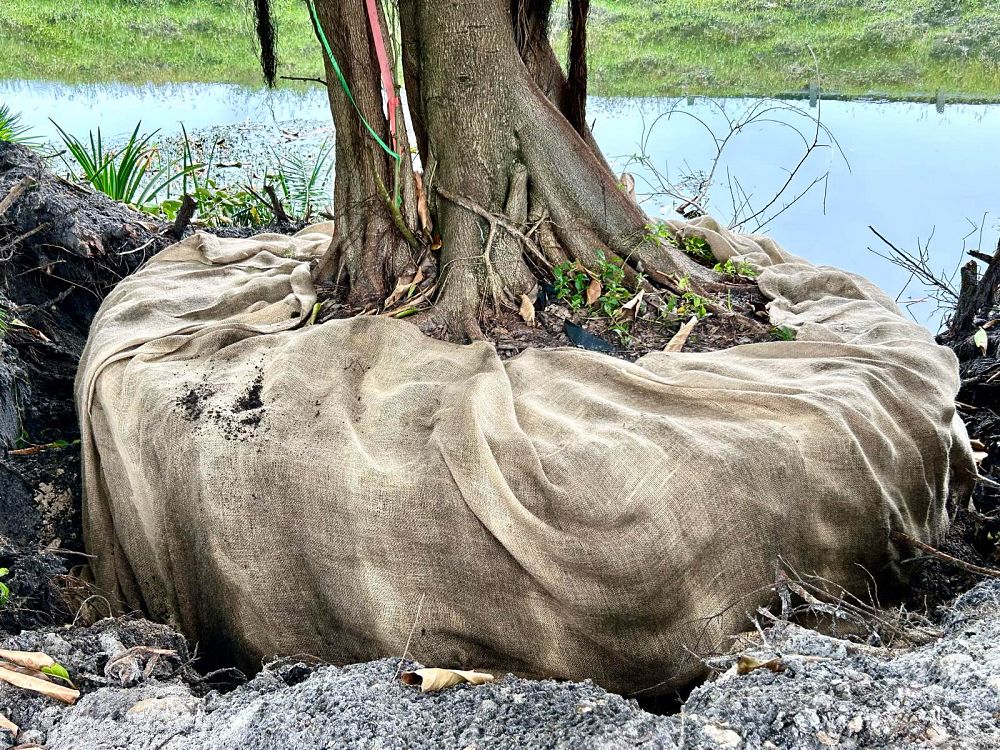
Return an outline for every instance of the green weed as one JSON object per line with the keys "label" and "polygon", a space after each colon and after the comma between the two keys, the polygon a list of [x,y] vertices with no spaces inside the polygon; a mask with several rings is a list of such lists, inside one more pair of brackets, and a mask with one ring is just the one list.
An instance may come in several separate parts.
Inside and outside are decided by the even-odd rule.
{"label": "green weed", "polygon": [[707,315],[709,301],[704,297],[692,291],[690,278],[685,276],[680,279],[678,283],[679,294],[672,294],[667,297],[660,313],[664,316],[688,317],[693,315],[700,319]]}
{"label": "green weed", "polygon": [[782,341],[794,341],[796,337],[796,332],[793,328],[786,326],[776,326],[771,329],[770,334],[775,340]]}
{"label": "green weed", "polygon": [[34,148],[42,143],[37,136],[30,135],[30,128],[21,123],[22,115],[13,111],[8,105],[0,103],[0,142],[16,143]]}
{"label": "green weed", "polygon": [[[630,332],[635,315],[627,315],[625,305],[634,298],[643,281],[642,275],[638,274],[632,289],[627,284],[624,270],[619,262],[608,260],[599,251],[596,271],[589,271],[578,263],[564,263],[553,269],[556,298],[564,302],[574,311],[587,308],[609,319],[609,328],[623,344],[628,344],[631,339]],[[588,306],[587,299],[590,289],[600,294]]]}
{"label": "green weed", "polygon": [[717,272],[733,278],[738,278],[751,279],[755,278],[760,274],[750,264],[744,261],[735,261],[731,258],[722,263],[717,263],[713,266],[713,270]]}
{"label": "green weed", "polygon": [[[141,123],[137,124],[125,145],[118,149],[106,149],[99,127],[96,132],[89,132],[87,144],[69,133],[53,121],[66,147],[82,174],[82,179],[98,190],[114,200],[133,205],[143,206],[151,202],[174,183],[200,169],[202,165],[186,164],[178,170],[172,161],[163,159],[158,150],[152,145],[152,139],[158,131],[140,135]],[[64,159],[66,165],[75,176],[73,166]]]}
{"label": "green weed", "polygon": [[679,235],[672,231],[664,222],[653,222],[646,226],[645,242],[656,244],[666,242],[675,247],[680,249],[686,254],[703,263],[710,263],[716,260],[708,244],[702,237],[691,235]]}
{"label": "green weed", "polygon": [[582,266],[568,262],[558,265],[553,269],[555,294],[557,299],[566,303],[574,312],[585,306],[586,292],[591,282],[590,276]]}
{"label": "green weed", "polygon": [[[591,92],[601,96],[760,95],[801,91],[816,77],[810,48],[818,55],[825,89],[851,96],[879,93],[895,97],[944,93],[997,99],[1000,88],[1000,36],[996,31],[1000,10],[997,0],[746,0],[593,0],[588,38]],[[83,82],[157,83],[191,81],[260,85],[261,75],[247,15],[241,3],[229,0],[5,0],[0,18],[0,68],[6,77]],[[323,76],[323,59],[302,0],[271,0],[278,29],[279,75]],[[556,49],[564,49],[566,31],[563,23],[555,36]]]}

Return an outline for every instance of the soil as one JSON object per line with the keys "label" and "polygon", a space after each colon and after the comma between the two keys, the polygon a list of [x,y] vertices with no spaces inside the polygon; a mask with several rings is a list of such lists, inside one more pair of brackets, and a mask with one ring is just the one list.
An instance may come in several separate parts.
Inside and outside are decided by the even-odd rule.
{"label": "soil", "polygon": [[[487,311],[481,324],[484,336],[495,345],[500,358],[510,358],[529,348],[552,348],[576,346],[604,353],[633,362],[651,352],[662,351],[690,316],[660,311],[670,290],[655,289],[639,305],[641,310],[629,324],[627,333],[620,335],[614,330],[614,320],[589,306],[574,310],[566,302],[558,300],[551,285],[543,283],[538,290],[534,303],[534,324],[528,324],[518,311],[503,308],[497,311]],[[711,308],[698,322],[682,348],[687,352],[717,351],[739,345],[780,340],[780,336],[768,322],[766,299],[756,284],[738,280],[722,280],[710,291],[702,291]],[[351,317],[371,311],[347,306],[343,301],[347,289],[333,285],[318,287],[318,298],[323,305],[317,321]],[[447,341],[447,331],[441,323],[426,313],[409,317],[427,336]]]}
{"label": "soil", "polygon": [[207,419],[220,429],[224,439],[240,441],[252,436],[263,425],[267,413],[263,396],[263,366],[258,364],[253,380],[233,399],[231,395],[223,392],[207,381],[191,385],[175,400],[175,404],[181,411],[185,419],[191,422]]}

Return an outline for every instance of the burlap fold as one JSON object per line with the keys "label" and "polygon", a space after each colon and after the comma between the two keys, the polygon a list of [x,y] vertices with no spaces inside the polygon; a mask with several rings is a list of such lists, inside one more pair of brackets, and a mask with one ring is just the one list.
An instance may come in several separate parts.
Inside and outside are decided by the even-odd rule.
{"label": "burlap fold", "polygon": [[968,441],[953,402],[959,384],[955,358],[867,280],[792,257],[767,238],[734,236],[708,219],[676,228],[705,236],[720,259],[738,255],[759,266],[772,321],[798,329],[797,341],[748,345],[709,354],[650,354],[634,364],[582,350],[529,351],[503,362],[489,343],[461,346],[430,339],[406,322],[368,316],[305,326],[315,299],[307,263],[330,239],[320,231],[228,241],[200,233],[164,251],[117,287],[96,317],[76,382],[84,451],[86,539],[97,583],[130,607],[174,623],[217,655],[252,662],[275,655],[309,653],[340,663],[401,654],[411,631],[410,655],[432,666],[483,668],[596,681],[614,690],[662,692],[703,672],[694,654],[713,652],[771,597],[777,561],[864,593],[873,579],[893,579],[898,553],[888,539],[890,528],[933,542],[947,527],[946,497],[974,473]]}

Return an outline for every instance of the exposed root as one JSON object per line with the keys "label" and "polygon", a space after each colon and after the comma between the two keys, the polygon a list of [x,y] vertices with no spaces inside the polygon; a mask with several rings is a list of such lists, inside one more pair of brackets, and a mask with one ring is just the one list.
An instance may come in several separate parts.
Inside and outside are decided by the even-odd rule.
{"label": "exposed root", "polygon": [[948,564],[973,574],[1000,579],[1000,569],[989,568],[966,562],[939,550],[921,541],[901,532],[893,531],[890,535],[892,539],[919,550]]}
{"label": "exposed root", "polygon": [[436,191],[447,200],[478,215],[493,226],[499,226],[521,241],[534,257],[544,264],[548,268],[552,268],[544,254],[535,242],[518,228],[504,217],[496,214],[492,214],[474,202],[450,192],[443,188],[437,186]]}

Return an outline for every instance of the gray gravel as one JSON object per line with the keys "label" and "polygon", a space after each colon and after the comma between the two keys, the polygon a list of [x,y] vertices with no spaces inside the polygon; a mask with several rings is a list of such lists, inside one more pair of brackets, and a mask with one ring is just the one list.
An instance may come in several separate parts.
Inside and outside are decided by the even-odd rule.
{"label": "gray gravel", "polygon": [[[959,599],[943,619],[944,636],[918,648],[890,650],[828,637],[794,625],[780,625],[765,631],[758,658],[778,657],[784,672],[757,669],[746,675],[724,677],[695,689],[679,714],[655,717],[633,701],[607,692],[592,684],[533,681],[507,676],[482,687],[461,686],[427,695],[395,679],[399,660],[388,659],[340,668],[287,663],[271,665],[250,681],[227,693],[216,691],[190,669],[184,641],[165,627],[142,622],[106,621],[92,628],[29,632],[2,642],[5,647],[45,649],[71,669],[86,693],[76,706],[65,708],[6,686],[0,686],[0,710],[23,727],[18,742],[35,741],[53,750],[91,750],[187,748],[223,749],[328,748],[589,748],[845,748],[1000,748],[1000,581],[986,582]],[[148,654],[106,670],[109,654],[140,643],[179,650],[178,656],[158,659],[148,679],[142,677]]]}

